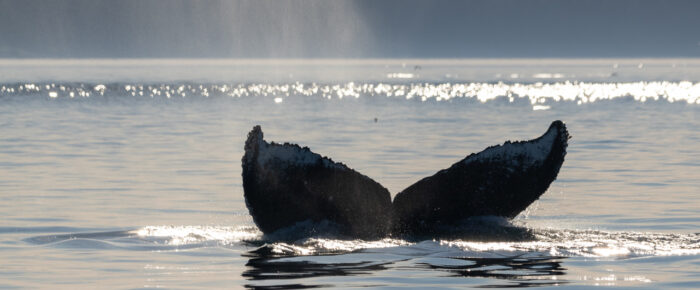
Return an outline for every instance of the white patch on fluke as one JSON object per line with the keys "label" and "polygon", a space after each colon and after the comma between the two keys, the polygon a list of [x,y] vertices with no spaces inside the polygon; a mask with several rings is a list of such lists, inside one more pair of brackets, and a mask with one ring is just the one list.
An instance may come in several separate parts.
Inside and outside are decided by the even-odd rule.
{"label": "white patch on fluke", "polygon": [[546,159],[550,152],[553,144],[559,132],[557,126],[551,126],[547,132],[540,138],[532,142],[528,142],[506,143],[502,145],[488,148],[480,153],[469,157],[463,162],[466,164],[477,161],[488,162],[493,162],[509,164],[515,167],[519,167],[525,169],[529,167],[541,164]]}
{"label": "white patch on fluke", "polygon": [[262,136],[257,136],[258,145],[259,145],[257,162],[259,166],[263,167],[270,162],[281,162],[291,165],[302,166],[313,165],[321,162],[325,167],[329,168],[348,169],[344,165],[336,163],[331,160],[313,152],[306,147],[300,147],[295,145],[270,143],[264,141]]}

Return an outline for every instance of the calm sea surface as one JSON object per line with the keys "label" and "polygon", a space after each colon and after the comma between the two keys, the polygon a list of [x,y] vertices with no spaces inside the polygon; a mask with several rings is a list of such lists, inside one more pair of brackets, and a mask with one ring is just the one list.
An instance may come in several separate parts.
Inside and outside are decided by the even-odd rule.
{"label": "calm sea surface", "polygon": [[[365,60],[361,61],[175,60],[0,60],[0,288],[143,288],[272,288],[276,289],[378,287],[382,288],[547,287],[581,288],[595,285],[649,288],[700,288],[700,60],[686,59],[646,60]],[[429,240],[344,240],[325,235],[284,242],[267,239],[256,229],[244,203],[241,174],[244,139],[255,124],[261,125],[267,141],[294,142],[344,163],[384,185],[393,194],[468,155],[504,141],[536,138],[556,119],[564,120],[572,137],[560,175],[543,196],[513,221],[484,216],[465,226],[464,237]],[[533,234],[522,240],[522,232]]]}

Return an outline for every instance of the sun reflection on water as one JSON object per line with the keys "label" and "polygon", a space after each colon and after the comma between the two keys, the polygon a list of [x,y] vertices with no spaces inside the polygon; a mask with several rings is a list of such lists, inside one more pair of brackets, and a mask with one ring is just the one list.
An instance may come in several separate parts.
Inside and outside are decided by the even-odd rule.
{"label": "sun reflection on water", "polygon": [[[411,99],[426,101],[448,101],[456,99],[475,99],[483,104],[503,97],[510,102],[518,100],[526,100],[532,105],[534,110],[549,110],[549,104],[557,102],[572,102],[580,105],[605,100],[628,98],[641,103],[649,101],[684,102],[688,104],[700,104],[700,84],[686,81],[676,82],[666,82],[591,83],[566,81],[554,83],[479,83],[357,83],[353,82],[332,84],[304,83],[299,82],[276,84],[209,84],[205,85],[181,84],[66,84],[62,85],[50,84],[12,84],[0,86],[0,96],[24,94],[46,96],[52,98],[71,97],[80,97],[85,98],[104,95],[160,97],[170,98],[175,97],[262,97],[273,96],[276,103],[280,103],[285,96],[315,96],[327,99],[351,97],[356,98],[363,96]],[[406,78],[409,76],[399,75],[396,78]]]}

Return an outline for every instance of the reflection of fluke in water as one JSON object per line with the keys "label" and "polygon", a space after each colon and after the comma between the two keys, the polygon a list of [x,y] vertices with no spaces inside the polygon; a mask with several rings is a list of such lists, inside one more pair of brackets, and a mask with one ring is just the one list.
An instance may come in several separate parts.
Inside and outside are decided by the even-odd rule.
{"label": "reflection of fluke in water", "polygon": [[569,137],[565,124],[560,121],[554,121],[543,135],[530,141],[507,142],[468,156],[449,167],[419,181],[397,194],[392,205],[388,190],[370,178],[342,164],[312,152],[309,148],[287,143],[283,144],[269,143],[263,140],[263,133],[260,126],[255,126],[249,134],[245,144],[245,154],[242,159],[244,193],[246,204],[257,226],[266,234],[292,226],[318,222],[331,223],[340,234],[365,239],[379,238],[392,234],[436,234],[442,230],[458,224],[465,219],[476,216],[499,216],[513,218],[541,196],[555,179],[564,160]]}

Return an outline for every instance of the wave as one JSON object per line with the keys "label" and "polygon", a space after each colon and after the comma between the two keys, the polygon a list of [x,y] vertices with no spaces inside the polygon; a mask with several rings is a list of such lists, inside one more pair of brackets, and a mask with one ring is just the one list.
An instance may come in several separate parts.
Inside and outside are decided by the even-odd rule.
{"label": "wave", "polygon": [[466,83],[335,83],[324,84],[295,82],[275,84],[254,83],[242,84],[222,84],[173,83],[151,84],[123,83],[100,84],[86,83],[26,83],[0,84],[0,97],[23,96],[36,96],[53,99],[78,99],[108,97],[178,98],[243,97],[273,97],[275,103],[282,103],[286,98],[302,96],[329,99],[372,97],[427,101],[471,100],[484,103],[502,99],[511,102],[527,101],[536,110],[548,109],[548,104],[559,102],[568,102],[580,105],[615,99],[630,99],[637,102],[660,101],[675,103],[700,104],[700,82],[674,82],[661,81],[655,82],[592,83],[567,81],[551,83],[486,83],[482,82]]}
{"label": "wave", "polygon": [[[211,247],[237,248],[242,246],[255,248],[246,254],[261,257],[284,257],[355,253],[359,252],[402,256],[406,258],[428,255],[436,257],[467,257],[480,258],[513,257],[527,255],[554,257],[607,257],[626,258],[660,256],[700,255],[700,233],[686,234],[631,232],[610,232],[593,230],[533,229],[516,226],[499,220],[486,218],[470,222],[454,232],[462,231],[463,235],[452,234],[440,238],[426,239],[418,237],[408,238],[387,238],[371,241],[355,239],[346,239],[325,234],[293,240],[289,237],[265,236],[255,226],[148,226],[133,230],[121,231],[78,233],[34,236],[24,240],[31,244],[61,248],[121,248],[129,250],[157,250],[162,251]],[[522,238],[523,232],[528,233],[527,238]]]}

